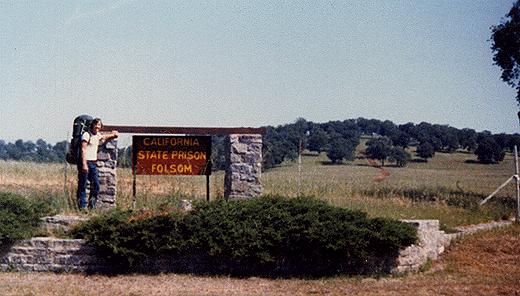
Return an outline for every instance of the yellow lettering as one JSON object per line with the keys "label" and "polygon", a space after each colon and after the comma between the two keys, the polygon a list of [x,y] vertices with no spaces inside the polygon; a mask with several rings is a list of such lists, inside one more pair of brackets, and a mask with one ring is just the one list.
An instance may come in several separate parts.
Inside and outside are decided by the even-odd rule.
{"label": "yellow lettering", "polygon": [[138,156],[137,154],[138,159],[142,160],[145,159],[145,155],[144,151],[138,151]]}

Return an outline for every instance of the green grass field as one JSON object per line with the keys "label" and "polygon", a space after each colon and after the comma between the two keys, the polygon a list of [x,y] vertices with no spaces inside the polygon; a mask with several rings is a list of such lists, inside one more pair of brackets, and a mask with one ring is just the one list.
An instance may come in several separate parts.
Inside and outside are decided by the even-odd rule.
{"label": "green grass field", "polygon": [[[426,163],[413,161],[403,168],[391,167],[377,168],[366,159],[360,159],[341,165],[328,165],[326,155],[314,156],[304,156],[300,175],[296,162],[286,162],[281,166],[263,173],[261,178],[265,194],[274,194],[287,196],[308,195],[325,200],[336,206],[358,209],[366,212],[371,216],[381,216],[402,219],[438,219],[448,227],[469,224],[510,217],[514,214],[516,206],[515,193],[513,184],[506,187],[487,205],[481,207],[476,204],[493,191],[513,174],[513,158],[508,154],[504,161],[496,165],[485,165],[474,162],[476,155],[459,152],[450,154],[438,153]],[[42,164],[0,161],[0,191],[7,191],[49,199],[59,212],[74,212],[76,175],[75,167],[63,164]],[[155,208],[162,204],[175,201],[180,198],[205,199],[205,178],[186,176],[137,176],[137,207]],[[119,207],[128,208],[132,205],[132,178],[130,169],[118,169],[118,187],[117,203]],[[223,197],[223,172],[216,172],[211,177],[211,198],[219,198]]]}

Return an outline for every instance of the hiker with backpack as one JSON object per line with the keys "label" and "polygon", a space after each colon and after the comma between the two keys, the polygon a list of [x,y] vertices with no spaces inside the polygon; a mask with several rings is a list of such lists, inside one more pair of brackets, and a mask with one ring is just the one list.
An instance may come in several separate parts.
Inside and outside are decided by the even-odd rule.
{"label": "hiker with backpack", "polygon": [[78,170],[78,180],[77,197],[78,205],[80,210],[85,210],[87,206],[86,191],[87,185],[87,181],[89,181],[91,185],[90,194],[88,202],[88,209],[94,209],[95,207],[100,186],[97,165],[97,158],[98,146],[104,142],[118,137],[118,132],[116,131],[106,134],[101,134],[100,131],[102,127],[101,119],[96,118],[89,122],[88,129],[81,134],[81,140],[78,149],[78,156],[76,162]]}

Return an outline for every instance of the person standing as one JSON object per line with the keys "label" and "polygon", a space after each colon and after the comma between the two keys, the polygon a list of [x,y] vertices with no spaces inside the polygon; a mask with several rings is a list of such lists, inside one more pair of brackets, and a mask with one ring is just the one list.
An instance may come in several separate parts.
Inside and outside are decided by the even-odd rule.
{"label": "person standing", "polygon": [[78,183],[77,196],[78,206],[80,210],[86,210],[87,206],[86,189],[88,180],[90,183],[90,191],[88,203],[88,209],[95,209],[100,186],[97,165],[97,160],[98,146],[106,141],[118,137],[118,131],[113,131],[108,134],[101,134],[102,122],[100,118],[95,118],[91,123],[88,131],[87,131],[82,134],[81,141],[80,158],[77,164],[78,172]]}

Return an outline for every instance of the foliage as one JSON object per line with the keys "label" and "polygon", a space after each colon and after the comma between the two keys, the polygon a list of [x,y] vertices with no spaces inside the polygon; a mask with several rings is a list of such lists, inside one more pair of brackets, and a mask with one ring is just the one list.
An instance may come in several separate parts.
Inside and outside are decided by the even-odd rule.
{"label": "foliage", "polygon": [[414,243],[416,239],[415,229],[408,224],[388,219],[368,219],[365,213],[329,206],[324,202],[308,197],[291,199],[271,196],[251,200],[231,201],[219,200],[208,203],[200,202],[195,204],[193,210],[183,214],[178,213],[141,218],[134,213],[116,211],[94,219],[75,230],[75,235],[86,239],[100,250],[106,259],[125,268],[135,269],[144,258],[157,257],[166,258],[178,271],[244,275],[284,276],[289,275],[316,276],[345,273],[350,274],[374,274],[389,271],[400,248]]}
{"label": "foliage", "polygon": [[[332,121],[324,123],[314,123],[299,117],[295,122],[283,125],[266,127],[267,131],[263,138],[263,169],[269,169],[280,165],[285,161],[294,161],[298,155],[299,148],[319,152],[329,152],[334,159],[333,162],[341,162],[341,159],[353,159],[354,148],[359,144],[361,135],[376,136],[382,136],[390,139],[392,145],[404,148],[427,142],[433,147],[434,151],[451,153],[458,149],[474,151],[481,139],[492,136],[503,149],[511,151],[515,145],[520,146],[520,134],[503,134],[493,135],[489,131],[477,132],[475,130],[466,128],[461,130],[445,125],[433,124],[422,122],[416,125],[410,122],[402,125],[396,125],[390,120],[381,121],[376,119],[366,119],[362,118]],[[45,162],[59,162],[63,161],[67,145],[67,141],[60,142],[53,146],[40,139],[35,142],[18,140],[14,143],[6,143],[0,139],[0,159],[9,160]],[[225,170],[225,154],[224,143],[225,135],[213,135],[212,140],[212,156],[213,170]],[[131,147],[118,149],[118,166],[128,168],[131,164]],[[338,136],[344,140],[337,140]]]}
{"label": "foliage", "polygon": [[392,143],[390,139],[386,137],[382,137],[380,138],[372,139],[365,144],[367,145],[366,152],[367,156],[371,158],[380,160],[383,166],[386,159],[391,155],[392,149]]}
{"label": "foliage", "polygon": [[212,163],[212,170],[214,171],[221,170],[225,170],[226,166],[225,147],[225,136],[219,135],[215,135],[213,136],[212,137],[212,145],[211,143],[212,151],[211,159]]}
{"label": "foliage", "polygon": [[353,154],[355,149],[355,145],[346,139],[338,135],[333,135],[332,139],[330,142],[329,147],[327,153],[328,158],[334,163],[338,164],[341,163],[344,159],[349,160],[353,160]]}
{"label": "foliage", "polygon": [[35,144],[31,141],[24,141],[20,139],[12,143],[5,143],[5,141],[0,140],[0,159],[7,160],[29,161],[49,163],[50,162],[59,162],[65,159],[64,158],[67,146],[67,141],[58,142],[55,145],[47,144],[43,139],[38,139]]}
{"label": "foliage", "polygon": [[465,128],[458,131],[458,136],[460,147],[460,148],[465,149],[469,151],[473,151],[476,149],[477,145],[477,135],[476,131],[472,129]]}
{"label": "foliage", "polygon": [[478,144],[478,146],[475,152],[479,161],[487,164],[496,163],[504,159],[505,153],[499,145],[495,141],[492,137],[488,137],[481,140]]}
{"label": "foliage", "polygon": [[50,208],[45,203],[40,200],[32,200],[16,194],[0,192],[0,247],[12,244],[18,240],[30,237],[33,232],[40,223],[40,218],[49,212]]}
{"label": "foliage", "polygon": [[405,167],[411,158],[411,154],[401,147],[392,147],[391,152],[390,150],[389,160],[396,163],[396,166],[401,167]]}
{"label": "foliage", "polygon": [[422,158],[427,162],[427,159],[433,157],[435,153],[434,147],[429,143],[428,142],[424,142],[417,146],[416,151],[417,155]]}
{"label": "foliage", "polygon": [[310,131],[309,140],[308,138],[307,148],[311,151],[322,152],[327,150],[327,147],[330,140],[330,135],[324,131],[324,130],[319,127],[316,127]]}
{"label": "foliage", "polygon": [[494,54],[494,61],[502,70],[502,80],[517,90],[517,101],[520,105],[520,0],[517,0],[503,21],[498,25],[492,27],[492,33],[491,37],[492,43],[492,50]]}

